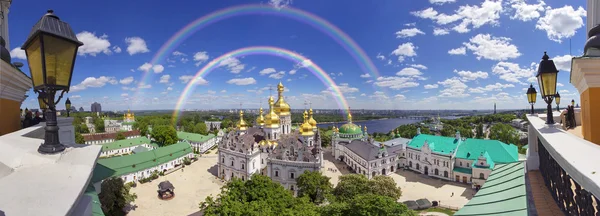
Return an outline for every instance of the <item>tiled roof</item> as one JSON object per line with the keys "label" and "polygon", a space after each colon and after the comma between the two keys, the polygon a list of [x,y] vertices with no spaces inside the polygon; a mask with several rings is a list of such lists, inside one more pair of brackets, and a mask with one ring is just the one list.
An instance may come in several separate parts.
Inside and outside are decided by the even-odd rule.
{"label": "tiled roof", "polygon": [[187,140],[193,142],[204,142],[210,139],[215,137],[215,135],[214,134],[202,135],[202,134],[183,132],[179,131],[178,133],[177,131],[177,135],[180,140]]}
{"label": "tiled roof", "polygon": [[470,160],[475,160],[483,153],[487,152],[493,161],[497,163],[510,163],[518,161],[518,147],[512,144],[506,144],[497,140],[493,140],[475,139],[468,138],[459,145],[456,156],[458,158]]}
{"label": "tiled roof", "polygon": [[109,177],[120,176],[131,173],[147,169],[170,161],[192,152],[190,144],[184,142],[180,142],[175,144],[163,147],[150,151],[129,155],[104,159],[99,159],[93,173],[92,182],[94,183],[100,181]]}
{"label": "tiled roof", "polygon": [[423,146],[426,140],[432,151],[437,153],[448,154],[453,153],[456,149],[456,148],[461,141],[462,140],[458,140],[453,137],[448,137],[431,135],[427,134],[419,134],[410,141],[408,146],[414,148],[419,149]]}
{"label": "tiled roof", "polygon": [[[85,141],[96,141],[110,139],[115,139],[117,135],[117,132],[113,132],[115,133],[107,133],[87,134],[82,134],[83,137]],[[140,135],[140,131],[136,130],[132,130],[134,131],[125,131],[121,132],[125,137],[136,136]]]}
{"label": "tiled roof", "polygon": [[454,172],[466,173],[467,174],[472,174],[472,169],[466,168],[455,166],[453,169]]}
{"label": "tiled roof", "polygon": [[517,163],[501,164],[497,165],[488,178],[483,186],[467,204],[453,215],[459,216],[474,215],[509,215],[513,216],[528,215],[527,201],[525,179],[524,162],[515,162]]}
{"label": "tiled roof", "polygon": [[137,137],[139,138],[126,139],[104,144],[102,146],[102,152],[118,149],[136,146],[144,144],[150,144],[151,140],[146,137]]}
{"label": "tiled roof", "polygon": [[[368,161],[370,161],[376,159],[382,149],[378,146],[376,146],[368,142],[367,142],[360,140],[354,140],[344,146],[356,154],[360,157]],[[389,154],[387,155],[392,155],[397,154],[393,151],[388,151],[387,149],[383,149]],[[400,147],[400,145],[397,146]]]}

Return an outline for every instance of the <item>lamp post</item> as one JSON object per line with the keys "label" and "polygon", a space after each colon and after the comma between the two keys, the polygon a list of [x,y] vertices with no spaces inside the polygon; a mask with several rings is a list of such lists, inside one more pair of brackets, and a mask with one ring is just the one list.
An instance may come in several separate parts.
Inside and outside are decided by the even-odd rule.
{"label": "lamp post", "polygon": [[68,97],[65,103],[65,105],[67,112],[67,117],[71,117],[70,116],[71,102]]}
{"label": "lamp post", "polygon": [[549,60],[549,58],[545,51],[544,55],[539,65],[538,72],[536,76],[538,80],[538,84],[540,89],[541,96],[547,104],[547,113],[546,124],[554,124],[552,109],[551,105],[553,100],[557,95],[556,87],[557,83],[557,77],[558,71],[553,61],[554,60]]}
{"label": "lamp post", "polygon": [[[60,20],[53,12],[53,10],[48,10],[46,14],[34,25],[30,34],[26,40],[22,48],[26,53],[28,64],[32,79],[33,89],[42,98],[42,102],[47,105],[45,134],[44,143],[38,148],[38,152],[45,154],[52,154],[64,151],[65,146],[61,144],[59,139],[56,112],[56,105],[70,88],[71,80],[78,47],[83,45],[76,37],[69,24]],[[56,93],[61,93],[56,101],[55,100]]]}
{"label": "lamp post", "polygon": [[528,102],[530,103],[531,107],[531,112],[530,114],[534,115],[534,105],[536,101],[537,96],[537,92],[535,88],[534,88],[532,84],[530,84],[530,87],[528,89],[526,95],[527,93]]}
{"label": "lamp post", "polygon": [[560,95],[557,91],[555,98],[555,102],[557,106],[557,111],[560,112],[559,106],[560,102]]}
{"label": "lamp post", "polygon": [[42,111],[43,117],[44,122],[46,118],[46,112],[48,108],[46,103],[44,103],[44,97],[40,95],[38,96],[38,100],[39,106]]}
{"label": "lamp post", "polygon": [[572,108],[573,107],[575,106],[575,102],[574,99],[572,99],[571,104]]}

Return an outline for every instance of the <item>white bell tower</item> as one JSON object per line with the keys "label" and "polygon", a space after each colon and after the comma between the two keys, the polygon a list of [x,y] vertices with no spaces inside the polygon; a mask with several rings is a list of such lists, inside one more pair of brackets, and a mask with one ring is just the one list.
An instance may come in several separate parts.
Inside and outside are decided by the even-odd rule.
{"label": "white bell tower", "polygon": [[12,0],[0,0],[0,36],[4,38],[6,44],[5,48],[10,51],[10,46],[8,30],[8,18],[9,8],[11,4]]}

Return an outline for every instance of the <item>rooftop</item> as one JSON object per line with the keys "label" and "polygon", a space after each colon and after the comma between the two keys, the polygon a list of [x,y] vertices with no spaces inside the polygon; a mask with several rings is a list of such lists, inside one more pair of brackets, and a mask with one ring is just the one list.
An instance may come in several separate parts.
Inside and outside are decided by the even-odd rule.
{"label": "rooftop", "polygon": [[[111,139],[116,139],[117,133],[119,132],[114,132],[112,133],[104,133],[86,134],[82,134],[83,137],[85,141],[93,141]],[[136,136],[140,135],[140,131],[136,130],[132,130],[134,131],[127,131],[121,132],[125,137]]]}
{"label": "rooftop", "polygon": [[140,145],[145,144],[150,144],[151,140],[146,137],[140,137],[136,138],[120,140],[102,145],[102,152],[118,149],[131,147]]}
{"label": "rooftop", "polygon": [[497,163],[510,163],[515,162],[519,160],[518,155],[518,146],[511,144],[506,144],[500,141],[496,140],[474,139],[468,138],[460,144],[455,157],[470,160],[477,160],[480,155],[487,152],[493,161]]}
{"label": "rooftop", "polygon": [[181,140],[187,140],[193,142],[204,142],[210,139],[215,137],[215,135],[213,134],[204,135],[195,133],[191,133],[178,131],[177,134],[178,138]]}
{"label": "rooftop", "polygon": [[411,141],[408,146],[417,149],[421,149],[425,142],[427,142],[433,152],[445,154],[449,154],[455,152],[456,148],[461,141],[454,138],[455,137],[450,137],[438,136],[426,134],[419,134],[414,137]]}

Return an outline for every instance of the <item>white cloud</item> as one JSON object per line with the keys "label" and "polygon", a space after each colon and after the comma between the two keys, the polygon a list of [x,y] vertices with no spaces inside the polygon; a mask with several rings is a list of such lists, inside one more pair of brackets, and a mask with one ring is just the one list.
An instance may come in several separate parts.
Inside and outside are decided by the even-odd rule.
{"label": "white cloud", "polygon": [[290,75],[294,75],[297,71],[297,69],[293,69],[288,72]]}
{"label": "white cloud", "polygon": [[219,67],[227,67],[230,72],[235,74],[239,73],[245,68],[245,64],[242,64],[237,58],[233,57],[228,57],[219,62]]}
{"label": "white cloud", "polygon": [[580,28],[584,26],[584,23],[582,17],[587,16],[585,8],[580,7],[576,10],[571,6],[564,5],[566,6],[559,8],[553,9],[549,7],[545,10],[545,15],[538,20],[535,28],[546,31],[548,38],[553,41],[561,42],[563,38],[569,38],[575,35],[576,31]]}
{"label": "white cloud", "polygon": [[380,53],[378,53],[376,57],[377,59],[384,60],[387,58]]}
{"label": "white cloud", "polygon": [[394,96],[394,99],[399,100],[403,100],[407,98],[405,96],[401,94],[398,94]]}
{"label": "white cloud", "polygon": [[526,84],[519,79],[532,77],[535,79],[534,75],[536,63],[532,63],[529,68],[525,67],[526,68],[521,68],[518,64],[509,62],[498,62],[492,69],[492,73],[499,75],[499,78],[506,81],[511,82],[517,83]]}
{"label": "white cloud", "polygon": [[523,0],[513,0],[508,4],[511,4],[511,6],[515,11],[514,15],[509,18],[513,19],[517,19],[523,21],[529,21],[537,18],[540,17],[540,12],[541,12],[545,10],[544,6],[546,5],[545,2],[540,0],[537,4],[528,4]]}
{"label": "white cloud", "polygon": [[[177,78],[183,83],[187,83],[191,80],[192,80],[194,76],[190,75],[184,75]],[[203,78],[202,77],[198,77],[193,83],[196,85],[207,85],[209,82]]]}
{"label": "white cloud", "polygon": [[362,78],[369,78],[372,76],[370,74],[366,73],[359,76]]}
{"label": "white cloud", "polygon": [[495,37],[488,34],[478,34],[470,39],[468,43],[467,42],[463,43],[466,47],[476,55],[478,60],[482,58],[492,60],[500,61],[518,57],[522,54],[518,50],[517,46],[510,43],[511,39],[504,37]]}
{"label": "white cloud", "polygon": [[551,59],[554,61],[554,62],[558,70],[564,72],[570,72],[571,70],[571,63],[573,56],[569,55],[565,55],[561,56],[557,56]]}
{"label": "white cloud", "polygon": [[87,89],[88,88],[97,88],[102,87],[109,83],[113,85],[117,84],[120,81],[118,81],[113,77],[112,77],[101,76],[97,78],[93,77],[88,77],[85,79],[79,84],[70,87],[70,91],[71,93]]}
{"label": "white cloud", "polygon": [[507,88],[516,87],[512,84],[508,84],[494,83],[496,84],[487,85],[484,87],[471,88],[470,87],[469,92],[474,93],[482,93],[490,91],[500,91],[505,88]]}
{"label": "white cloud", "polygon": [[161,75],[159,83],[169,83],[170,79],[171,76],[167,74],[162,76]]}
{"label": "white cloud", "polygon": [[105,34],[99,37],[97,37],[94,33],[83,31],[76,35],[77,39],[85,44],[78,48],[78,55],[84,56],[87,54],[94,56],[99,53],[103,53],[109,56],[112,52],[110,48],[111,44],[108,39],[108,35]]}
{"label": "white cloud", "polygon": [[206,53],[208,52],[203,51],[201,52],[196,52],[193,57],[193,60],[196,62],[195,65],[198,66],[209,59],[211,57]]}
{"label": "white cloud", "polygon": [[13,49],[10,52],[11,57],[13,58],[26,60],[27,59],[25,50],[22,50],[21,47],[17,47]]}
{"label": "white cloud", "polygon": [[437,24],[442,25],[453,23],[460,20],[460,23],[452,28],[455,31],[461,33],[465,33],[470,31],[469,27],[478,28],[486,24],[495,25],[499,25],[500,12],[502,12],[502,1],[486,0],[479,6],[475,5],[465,5],[461,6],[452,14],[439,13],[431,7],[420,11],[410,12],[415,16],[426,19],[430,19],[436,22]]}
{"label": "white cloud", "polygon": [[441,90],[440,91],[440,95],[439,93],[438,97],[461,98],[462,98],[470,96],[469,94],[465,93],[465,92],[468,87],[468,86],[457,77],[453,77],[437,83],[445,87],[445,89]]}
{"label": "white cloud", "polygon": [[418,34],[425,34],[424,32],[416,28],[411,28],[407,29],[403,29],[395,33],[396,34],[396,38],[402,38],[413,37],[417,35]]}
{"label": "white cloud", "polygon": [[256,69],[256,66],[252,66],[254,67],[248,69],[247,71],[246,69],[246,72],[250,72]]}
{"label": "white cloud", "polygon": [[274,73],[277,71],[273,68],[266,68],[262,70],[258,73],[261,75],[265,75],[273,73]]}
{"label": "white cloud", "polygon": [[569,90],[559,90],[559,93],[564,94],[565,93],[569,93]]}
{"label": "white cloud", "polygon": [[130,95],[127,93],[123,93],[122,92],[121,97],[127,97]]}
{"label": "white cloud", "polygon": [[115,53],[121,53],[122,51],[122,49],[118,46],[113,46],[112,48]]}
{"label": "white cloud", "polygon": [[146,53],[151,51],[147,48],[147,46],[145,40],[140,37],[129,37],[125,39],[125,41],[128,45],[127,48],[127,52],[131,55],[137,54],[140,53]]}
{"label": "white cloud", "polygon": [[424,70],[428,69],[427,67],[421,64],[411,64],[408,66],[415,68],[421,69]]}
{"label": "white cloud", "polygon": [[174,51],[172,54],[172,55],[177,56],[188,56],[184,53],[179,51]]}
{"label": "white cloud", "polygon": [[140,83],[140,85],[138,85],[138,88],[141,89],[148,89],[152,87],[152,85],[148,84]]}
{"label": "white cloud", "polygon": [[219,92],[221,93],[226,93],[228,91],[224,89]]}
{"label": "white cloud", "polygon": [[164,67],[162,65],[158,64],[159,65],[153,65],[152,67],[152,71],[153,69],[154,73],[162,73],[164,71]]}
{"label": "white cloud", "polygon": [[271,74],[270,73],[269,78],[278,79],[280,79],[284,77],[285,73],[285,71],[279,71],[281,72]]}
{"label": "white cloud", "polygon": [[[337,85],[338,89],[344,94],[350,93],[354,93],[359,92],[359,89],[355,87],[350,87],[348,83],[339,83],[341,84]],[[324,93],[329,93],[334,94],[333,88],[332,87],[328,87],[328,89],[321,92]]]}
{"label": "white cloud", "polygon": [[216,94],[216,91],[210,90],[208,90],[207,93],[210,94]]}
{"label": "white cloud", "polygon": [[563,87],[565,85],[561,83],[557,83],[558,88],[559,87]]}
{"label": "white cloud", "polygon": [[369,98],[372,98],[376,100],[386,100],[390,98],[383,92],[379,91],[375,91],[373,94],[369,95]]}
{"label": "white cloud", "polygon": [[409,77],[378,77],[374,84],[381,87],[388,87],[396,90],[404,88],[416,87],[420,85],[416,81],[415,83],[413,78]]}
{"label": "white cloud", "polygon": [[403,62],[406,56],[407,57],[412,57],[417,55],[415,51],[415,49],[418,49],[410,42],[399,45],[394,51],[393,50],[391,54],[398,56],[398,62]]}
{"label": "white cloud", "polygon": [[453,55],[466,55],[466,47],[460,47],[458,48],[452,49],[448,51],[448,54]]}
{"label": "white cloud", "polygon": [[133,76],[129,76],[129,77],[124,78],[119,81],[119,83],[124,84],[122,85],[127,85],[131,84],[134,80]]}
{"label": "white cloud", "polygon": [[149,72],[150,70],[151,68],[152,70],[152,64],[145,62],[147,63],[145,63],[139,67],[138,68],[139,71]]}
{"label": "white cloud", "polygon": [[248,85],[255,84],[257,83],[255,79],[251,77],[247,77],[249,78],[238,78],[232,79],[227,81],[228,84],[241,85]]}
{"label": "white cloud", "polygon": [[453,3],[457,1],[455,0],[430,0],[428,1],[432,4],[439,4],[439,5],[447,3]]}
{"label": "white cloud", "polygon": [[284,8],[292,4],[293,1],[291,0],[269,0],[269,4],[275,8],[279,9]]}
{"label": "white cloud", "polygon": [[462,71],[454,70],[455,74],[456,72],[460,77],[462,81],[472,81],[478,79],[487,79],[488,77],[488,73],[486,72],[478,71],[474,72],[468,71]]}
{"label": "white cloud", "polygon": [[166,90],[168,91],[172,91],[173,89],[173,88],[169,86],[169,88],[168,86]]}
{"label": "white cloud", "polygon": [[419,70],[415,68],[410,68],[404,68],[396,73],[397,76],[404,76],[417,77],[422,75],[423,73],[419,71]]}
{"label": "white cloud", "polygon": [[439,87],[438,84],[427,84],[423,86],[425,87],[423,88],[428,89],[434,89]]}
{"label": "white cloud", "polygon": [[449,34],[449,30],[448,30],[444,28],[436,28],[438,27],[434,28],[433,33],[436,36],[446,35]]}

